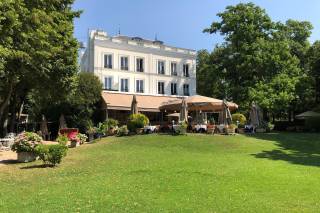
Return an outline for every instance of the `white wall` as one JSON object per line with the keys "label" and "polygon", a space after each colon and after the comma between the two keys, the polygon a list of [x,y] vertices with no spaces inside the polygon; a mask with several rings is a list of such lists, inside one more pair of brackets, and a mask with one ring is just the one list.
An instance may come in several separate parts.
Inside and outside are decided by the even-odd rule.
{"label": "white wall", "polygon": [[[145,47],[140,47],[140,46],[132,48],[132,44],[129,49],[124,46],[115,46],[113,41],[106,41],[101,45],[96,44],[94,41],[88,44],[89,48],[91,46],[93,50],[89,50],[90,54],[84,54],[88,57],[94,55],[92,64],[88,59],[83,58],[82,60],[89,65],[82,67],[89,67],[86,71],[93,71],[101,80],[104,84],[104,78],[108,76],[113,76],[113,87],[120,89],[120,79],[125,78],[129,79],[129,93],[135,93],[135,85],[136,79],[144,79],[144,94],[157,95],[158,81],[162,81],[165,82],[165,95],[171,95],[171,82],[176,82],[177,84],[178,95],[183,95],[183,84],[189,84],[189,89],[190,95],[196,95],[196,63],[195,56],[184,55],[178,52],[175,54],[168,54],[164,51],[158,53]],[[113,65],[112,69],[104,68],[104,54],[113,54]],[[120,56],[128,56],[129,60],[129,71],[120,70]],[[144,58],[144,73],[136,72],[136,58],[140,58],[138,57]],[[159,59],[165,61],[165,75],[158,74],[157,65]],[[177,76],[171,76],[171,62],[177,62]],[[183,64],[189,64],[189,73],[190,77],[183,77]],[[112,47],[108,47],[110,43]],[[90,64],[94,65],[90,67]]]}

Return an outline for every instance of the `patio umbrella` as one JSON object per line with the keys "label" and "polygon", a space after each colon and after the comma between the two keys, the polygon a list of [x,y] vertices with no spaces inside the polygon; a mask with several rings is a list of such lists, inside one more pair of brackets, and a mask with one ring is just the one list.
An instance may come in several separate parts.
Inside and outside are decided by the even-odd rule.
{"label": "patio umbrella", "polygon": [[[203,96],[197,95],[193,95],[195,96],[190,96],[186,98],[185,99],[188,109],[188,111],[200,111],[200,110],[204,112],[207,111],[219,111],[223,110],[223,101],[218,99]],[[184,99],[178,99],[176,100],[170,101],[162,103],[160,107],[159,106],[160,110],[170,110],[174,111],[175,110],[177,111],[181,109],[182,101]],[[238,108],[237,104],[231,102],[227,102],[230,110],[234,110]]]}
{"label": "patio umbrella", "polygon": [[131,113],[134,114],[138,114],[138,109],[137,104],[136,95],[133,95],[133,97],[131,105]]}
{"label": "patio umbrella", "polygon": [[179,117],[180,122],[187,122],[188,120],[188,116],[187,105],[185,99],[182,100],[182,101],[180,113],[180,119]]}
{"label": "patio umbrella", "polygon": [[48,130],[47,121],[44,115],[42,115],[42,120],[40,125],[40,129],[41,133],[44,138],[44,140],[49,133]]}
{"label": "patio umbrella", "polygon": [[300,120],[306,119],[312,117],[320,117],[320,113],[315,112],[311,111],[307,111],[305,112],[295,116],[297,119],[302,119]]}
{"label": "patio umbrella", "polygon": [[262,117],[260,107],[254,102],[252,102],[252,104],[250,112],[250,124],[255,127],[261,126],[260,125],[262,122]]}
{"label": "patio umbrella", "polygon": [[232,118],[228,104],[229,103],[225,100],[223,100],[222,107],[223,109],[221,113],[220,111],[220,124],[226,125],[230,125],[232,121]]}
{"label": "patio umbrella", "polygon": [[59,119],[59,129],[62,129],[67,128],[67,127],[64,115],[62,113]]}

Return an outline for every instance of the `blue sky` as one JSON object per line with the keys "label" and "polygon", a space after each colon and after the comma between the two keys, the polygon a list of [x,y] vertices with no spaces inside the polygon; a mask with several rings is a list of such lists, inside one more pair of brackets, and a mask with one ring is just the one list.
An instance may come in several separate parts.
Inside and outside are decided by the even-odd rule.
{"label": "blue sky", "polygon": [[217,35],[202,34],[202,30],[210,25],[217,18],[216,14],[224,10],[227,5],[233,5],[242,2],[252,2],[264,8],[274,21],[284,21],[288,19],[303,20],[309,21],[313,24],[314,28],[310,41],[320,40],[320,0],[254,0],[250,1],[230,0],[118,0],[114,1],[108,0],[76,0],[73,8],[83,10],[81,17],[75,21],[75,36],[81,41],[86,42],[87,38],[88,29],[94,29],[98,28],[106,31],[111,35],[117,34],[120,25],[121,34],[132,36],[137,36],[145,38],[154,39],[156,33],[159,39],[170,45],[198,50],[203,49],[212,50],[214,46],[222,41],[221,37]]}

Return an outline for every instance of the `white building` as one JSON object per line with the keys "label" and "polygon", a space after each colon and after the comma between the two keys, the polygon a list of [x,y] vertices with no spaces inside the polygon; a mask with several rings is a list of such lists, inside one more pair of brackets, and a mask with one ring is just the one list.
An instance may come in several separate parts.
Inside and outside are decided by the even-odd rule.
{"label": "white building", "polygon": [[81,71],[92,72],[101,79],[104,86],[104,90],[121,93],[169,96],[187,96],[196,94],[196,51],[183,48],[178,48],[167,45],[160,41],[156,40],[155,41],[143,39],[138,37],[131,37],[120,35],[114,36],[110,36],[105,32],[98,30],[92,30],[89,34],[89,38],[87,47],[81,59]]}
{"label": "white building", "polygon": [[89,37],[87,47],[81,58],[81,71],[94,73],[102,81],[104,90],[102,95],[108,116],[124,121],[130,112],[131,102],[134,94],[136,95],[139,111],[147,115],[151,121],[158,121],[163,120],[163,113],[158,114],[161,103],[185,96],[196,95],[196,51],[188,49],[169,46],[158,40],[149,40],[136,37],[130,37],[121,35],[113,36],[109,36],[106,32],[99,30],[93,30],[89,32]]}

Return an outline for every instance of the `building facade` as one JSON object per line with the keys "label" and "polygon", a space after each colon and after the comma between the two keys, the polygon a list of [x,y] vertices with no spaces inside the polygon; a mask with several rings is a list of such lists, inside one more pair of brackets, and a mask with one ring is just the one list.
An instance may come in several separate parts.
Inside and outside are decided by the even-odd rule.
{"label": "building facade", "polygon": [[113,36],[109,36],[106,32],[98,30],[93,30],[89,32],[87,48],[81,58],[81,71],[94,73],[100,79],[103,84],[104,90],[109,92],[157,96],[187,96],[196,94],[196,51],[188,49],[180,48],[169,46],[158,40],[148,40],[137,37],[130,37],[121,35]]}

